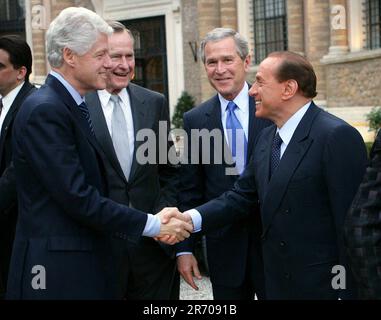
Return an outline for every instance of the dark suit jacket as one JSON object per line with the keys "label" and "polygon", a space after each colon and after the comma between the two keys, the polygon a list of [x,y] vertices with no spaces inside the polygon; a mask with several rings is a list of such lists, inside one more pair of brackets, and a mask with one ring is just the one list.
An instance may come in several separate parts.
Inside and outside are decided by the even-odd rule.
{"label": "dark suit jacket", "polygon": [[[250,271],[256,280],[257,289],[263,294],[264,286],[262,261],[260,244],[261,224],[258,208],[254,208],[251,217],[243,219],[218,230],[206,233],[208,262],[212,283],[229,287],[237,287],[242,285],[247,274],[248,259],[251,259],[254,266]],[[200,140],[198,151],[198,164],[190,164],[181,166],[181,191],[179,195],[179,203],[182,211],[187,210],[219,196],[231,188],[239,175],[227,175],[225,169],[233,167],[225,161],[219,164],[214,161],[214,153],[217,149],[214,140],[211,140],[211,146],[207,151]],[[184,128],[188,136],[188,160],[191,161],[191,129],[206,129],[210,131],[217,129],[224,134],[221,118],[221,108],[219,99],[217,95],[183,115],[184,117]],[[255,100],[249,96],[249,126],[247,159],[253,154],[254,142],[260,131],[272,122],[255,117]],[[206,151],[210,154],[210,164],[202,164],[202,159]],[[187,246],[181,245],[178,250],[187,250]],[[225,142],[224,147],[230,152],[229,148]]]}
{"label": "dark suit jacket", "polygon": [[359,189],[351,206],[347,217],[345,226],[346,244],[349,254],[351,267],[354,273],[359,286],[359,297],[362,299],[381,299],[381,200],[381,131],[379,131],[370,154],[370,161]]}
{"label": "dark suit jacket", "polygon": [[[57,79],[49,75],[44,86],[26,99],[16,118],[13,133],[13,157],[19,201],[19,213],[9,275],[7,297],[14,299],[94,299],[120,298],[115,290],[117,277],[115,269],[119,262],[114,258],[110,249],[110,240],[113,235],[126,239],[127,235],[139,237],[145,227],[147,216],[138,211],[116,203],[105,197],[107,188],[103,164],[103,153],[73,98]],[[35,275],[32,270],[35,265],[43,266],[46,273],[46,289],[37,290],[31,286]]]}
{"label": "dark suit jacket", "polygon": [[0,274],[0,296],[4,296],[6,287],[10,259],[17,217],[17,198],[14,172],[14,168],[11,164],[12,156],[12,130],[15,117],[22,103],[27,96],[36,89],[33,85],[28,82],[25,82],[12,104],[5,118],[1,129],[0,138]]}
{"label": "dark suit jacket", "polygon": [[[178,170],[176,166],[169,163],[163,164],[153,163],[139,164],[136,159],[136,150],[144,144],[144,142],[135,140],[133,161],[128,182],[125,178],[116,155],[99,99],[96,91],[86,95],[86,101],[88,105],[96,137],[108,160],[106,164],[106,171],[108,179],[108,185],[109,197],[115,201],[128,205],[140,210],[154,214],[158,212],[165,207],[177,206]],[[156,159],[159,160],[159,145],[167,141],[168,134],[170,127],[167,103],[165,97],[158,93],[130,83],[127,88],[130,99],[134,126],[135,138],[140,129],[150,129],[156,134]],[[159,250],[167,254],[166,259],[172,259],[172,266],[171,274],[164,274],[159,277],[168,277],[170,282],[175,271],[174,251],[173,246],[165,245],[150,238],[142,238],[146,244],[155,247]],[[150,249],[151,254],[146,254],[146,263],[138,268],[142,269],[160,263],[160,257],[155,257]],[[167,125],[167,129],[161,138],[159,132],[159,121]],[[160,269],[156,267],[154,269],[150,268],[145,277],[153,276],[153,273],[157,273]],[[174,151],[172,142],[168,142],[165,152],[169,153]],[[125,268],[125,276],[120,282],[121,286],[127,284],[127,271]],[[132,255],[130,265],[137,259]],[[161,299],[167,299],[163,295]]]}
{"label": "dark suit jacket", "polygon": [[[337,299],[339,292],[332,289],[331,282],[334,275],[331,272],[334,265],[341,264],[348,267],[342,241],[342,233],[345,216],[363,175],[366,162],[366,149],[360,134],[353,127],[312,104],[299,124],[281,160],[277,170],[269,182],[269,173],[271,146],[276,130],[275,125],[264,129],[259,136],[250,164],[235,185],[233,190],[226,193],[219,198],[197,208],[201,212],[203,219],[202,229],[206,232],[246,216],[253,204],[260,200],[263,229],[262,242],[263,250],[267,299]],[[356,298],[355,287],[351,277],[350,269],[346,267],[346,290],[340,293],[342,298]]]}

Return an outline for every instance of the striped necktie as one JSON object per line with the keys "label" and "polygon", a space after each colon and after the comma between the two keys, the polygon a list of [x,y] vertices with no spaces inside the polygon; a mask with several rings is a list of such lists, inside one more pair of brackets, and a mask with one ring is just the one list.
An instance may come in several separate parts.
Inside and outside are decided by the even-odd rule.
{"label": "striped necktie", "polygon": [[85,118],[89,125],[89,128],[92,134],[94,135],[94,132],[92,123],[88,109],[88,108],[85,102],[84,101],[79,105],[78,106],[79,108],[84,118]]}
{"label": "striped necktie", "polygon": [[272,146],[271,159],[270,177],[273,175],[279,165],[280,161],[281,149],[282,140],[278,132],[275,136],[273,140]]}

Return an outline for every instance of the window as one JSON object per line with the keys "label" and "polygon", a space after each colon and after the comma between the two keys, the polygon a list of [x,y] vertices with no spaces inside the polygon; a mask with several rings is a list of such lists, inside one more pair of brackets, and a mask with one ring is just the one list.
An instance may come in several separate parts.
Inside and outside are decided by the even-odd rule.
{"label": "window", "polygon": [[24,10],[25,2],[24,0],[20,0],[16,1],[12,0],[0,0],[0,34],[8,34],[10,33],[23,35],[25,30],[25,14]]}
{"label": "window", "polygon": [[366,49],[372,49],[381,48],[381,0],[367,0],[365,3],[365,8],[366,30]]}
{"label": "window", "polygon": [[254,48],[255,64],[259,64],[270,52],[277,51],[287,50],[288,46],[287,33],[287,25],[286,4],[286,0],[253,0],[254,30]]}
{"label": "window", "polygon": [[150,17],[142,19],[126,20],[122,22],[133,33],[135,41],[134,46],[136,67],[135,65],[135,75],[133,82],[149,89],[163,93],[168,98],[167,56],[166,51],[165,26],[165,16],[159,16],[157,17]]}

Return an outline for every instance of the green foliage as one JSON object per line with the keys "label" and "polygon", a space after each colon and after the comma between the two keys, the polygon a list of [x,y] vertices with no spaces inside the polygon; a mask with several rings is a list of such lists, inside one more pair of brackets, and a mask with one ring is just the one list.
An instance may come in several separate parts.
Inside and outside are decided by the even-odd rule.
{"label": "green foliage", "polygon": [[195,106],[195,103],[194,98],[185,91],[184,91],[181,96],[178,100],[177,104],[175,107],[175,112],[172,119],[172,123],[175,128],[183,128],[183,114],[191,109]]}
{"label": "green foliage", "polygon": [[377,132],[381,127],[381,107],[373,107],[369,113],[367,114],[366,115],[366,120],[368,121],[369,125],[369,130],[371,131],[375,131],[375,136],[377,133]]}
{"label": "green foliage", "polygon": [[368,156],[369,156],[371,148],[373,144],[373,142],[365,142],[365,143],[367,150]]}

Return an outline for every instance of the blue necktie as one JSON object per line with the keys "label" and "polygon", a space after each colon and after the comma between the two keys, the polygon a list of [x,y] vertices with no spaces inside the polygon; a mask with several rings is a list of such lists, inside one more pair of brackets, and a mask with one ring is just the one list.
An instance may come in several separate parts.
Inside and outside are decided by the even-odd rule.
{"label": "blue necktie", "polygon": [[228,137],[229,144],[231,151],[233,159],[236,163],[236,168],[238,173],[241,174],[245,167],[245,162],[247,151],[247,140],[243,128],[234,111],[238,106],[232,101],[230,101],[227,106],[227,110],[228,112],[226,120],[226,126]]}
{"label": "blue necktie", "polygon": [[280,161],[281,149],[282,140],[278,132],[275,136],[273,140],[272,146],[271,159],[270,177],[272,176],[279,165]]}
{"label": "blue necktie", "polygon": [[88,108],[84,101],[79,105],[78,106],[83,116],[86,120],[88,122],[91,133],[94,135],[94,131],[93,128],[92,123],[88,109]]}

